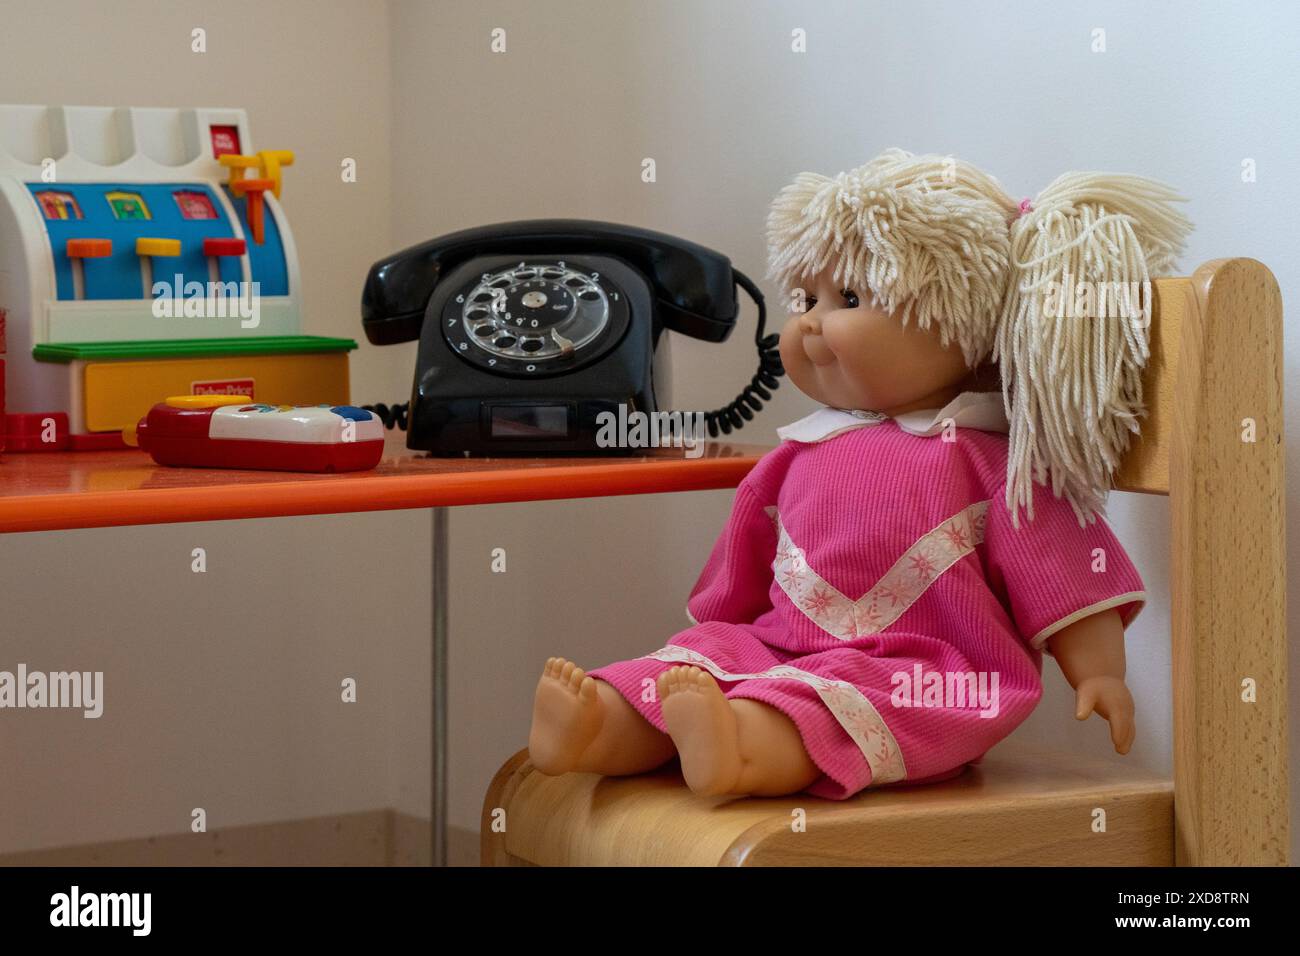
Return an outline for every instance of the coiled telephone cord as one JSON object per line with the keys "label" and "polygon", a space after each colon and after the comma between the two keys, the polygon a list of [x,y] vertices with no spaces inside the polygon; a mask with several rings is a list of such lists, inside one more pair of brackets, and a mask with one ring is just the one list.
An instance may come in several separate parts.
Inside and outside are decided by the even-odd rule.
{"label": "coiled telephone cord", "polygon": [[754,282],[742,273],[733,269],[733,277],[737,285],[747,293],[757,308],[757,324],[754,341],[759,355],[759,367],[750,382],[732,402],[718,409],[703,413],[709,437],[716,438],[742,428],[763,408],[763,403],[771,400],[772,394],[779,386],[779,377],[785,374],[779,352],[779,333],[766,334],[766,310],[764,297]]}
{"label": "coiled telephone cord", "polygon": [[382,422],[386,430],[390,430],[395,427],[402,431],[407,431],[409,402],[391,405],[390,406],[382,403],[360,406],[364,409],[373,412]]}

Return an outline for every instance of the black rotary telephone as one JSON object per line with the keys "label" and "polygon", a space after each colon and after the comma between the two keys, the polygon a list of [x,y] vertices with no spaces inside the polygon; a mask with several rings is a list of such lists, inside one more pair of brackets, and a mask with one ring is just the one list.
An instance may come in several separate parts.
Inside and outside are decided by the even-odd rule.
{"label": "black rotary telephone", "polygon": [[420,339],[410,406],[371,406],[389,427],[406,427],[408,447],[441,455],[591,453],[635,450],[599,446],[597,418],[604,413],[657,413],[654,373],[655,351],[664,328],[716,344],[728,339],[739,311],[734,287],[741,286],[757,305],[758,371],[734,402],[702,415],[711,438],[743,427],[771,396],[783,371],[777,349],[778,335],[765,335],[765,306],[760,290],[719,252],[668,235],[628,226],[583,220],[532,220],[473,228],[428,241],[376,262],[368,274],[362,297],[362,323],[369,341],[378,346]]}

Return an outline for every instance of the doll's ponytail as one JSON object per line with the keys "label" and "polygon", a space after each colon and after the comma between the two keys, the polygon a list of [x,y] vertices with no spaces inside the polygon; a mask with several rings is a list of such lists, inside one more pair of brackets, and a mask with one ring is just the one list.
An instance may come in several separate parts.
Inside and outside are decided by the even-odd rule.
{"label": "doll's ponytail", "polygon": [[1152,303],[1150,278],[1168,271],[1183,248],[1192,223],[1173,205],[1182,199],[1168,186],[1143,177],[1098,173],[1067,173],[1053,182],[1035,199],[1021,203],[1020,214],[1010,225],[1010,273],[992,354],[1000,366],[1011,435],[1006,504],[1016,525],[1021,506],[1033,520],[1033,483],[1049,481],[1052,493],[1069,501],[1083,525],[1093,519],[1144,412],[1141,374],[1148,358]]}

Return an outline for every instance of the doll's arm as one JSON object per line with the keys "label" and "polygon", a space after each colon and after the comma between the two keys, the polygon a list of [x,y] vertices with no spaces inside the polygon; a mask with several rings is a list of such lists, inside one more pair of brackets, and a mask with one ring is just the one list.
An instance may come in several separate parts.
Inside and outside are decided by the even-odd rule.
{"label": "doll's arm", "polygon": [[739,487],[730,518],[718,538],[708,561],[692,591],[688,604],[688,612],[693,622],[719,621],[733,623],[749,623],[771,607],[769,591],[772,581],[771,566],[776,546],[777,536],[773,520],[764,505],[746,483]]}
{"label": "doll's arm", "polygon": [[1048,638],[1048,646],[1067,680],[1076,692],[1076,719],[1084,720],[1094,711],[1109,721],[1113,745],[1118,753],[1128,753],[1135,736],[1134,701],[1124,681],[1126,665],[1123,626],[1119,612],[1108,608],[1066,626]]}

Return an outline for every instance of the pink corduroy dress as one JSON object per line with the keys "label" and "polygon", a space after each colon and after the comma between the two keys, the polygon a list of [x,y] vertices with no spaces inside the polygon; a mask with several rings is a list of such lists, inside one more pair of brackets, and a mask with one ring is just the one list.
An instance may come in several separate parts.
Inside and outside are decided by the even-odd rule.
{"label": "pink corduroy dress", "polygon": [[591,675],[612,685],[655,727],[666,730],[652,683],[664,669],[690,663],[711,672],[728,698],[750,698],[777,708],[795,722],[810,757],[824,774],[809,791],[840,800],[870,786],[940,777],[980,757],[1024,720],[1041,697],[1041,655],[1046,640],[1063,627],[1100,610],[1116,608],[1127,626],[1146,600],[1139,574],[1102,518],[1082,529],[1071,507],[1040,485],[1034,497],[1034,518],[1013,529],[1004,501],[1008,443],[994,397],[966,394],[943,410],[894,418],[824,409],[779,432],[786,441],[763,458],[739,486],[731,515],[688,601],[692,625],[648,656],[595,669]]}

